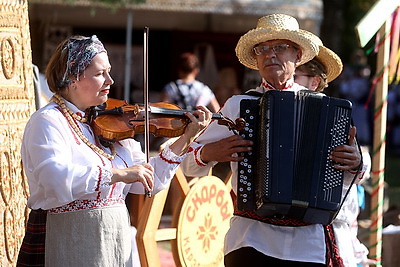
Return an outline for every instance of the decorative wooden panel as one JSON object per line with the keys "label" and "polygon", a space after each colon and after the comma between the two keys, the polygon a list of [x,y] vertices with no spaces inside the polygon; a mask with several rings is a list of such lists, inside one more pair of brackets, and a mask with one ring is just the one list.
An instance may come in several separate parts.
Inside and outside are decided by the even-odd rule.
{"label": "decorative wooden panel", "polygon": [[20,149],[24,127],[31,114],[35,109],[31,52],[28,11],[28,0],[0,0],[0,266],[15,266],[19,250],[24,234],[28,211],[26,204],[28,193],[28,187],[21,162]]}

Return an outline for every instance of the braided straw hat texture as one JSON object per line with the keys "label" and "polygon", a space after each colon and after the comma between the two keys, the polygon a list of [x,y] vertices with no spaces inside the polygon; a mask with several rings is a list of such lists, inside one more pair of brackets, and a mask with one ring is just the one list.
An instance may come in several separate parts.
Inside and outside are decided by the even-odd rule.
{"label": "braided straw hat texture", "polygon": [[324,46],[320,46],[319,48],[319,52],[316,58],[318,60],[325,66],[327,74],[327,82],[330,82],[339,76],[342,71],[343,67],[342,61],[338,55],[328,48]]}
{"label": "braided straw hat texture", "polygon": [[260,18],[258,21],[256,28],[249,31],[240,38],[235,49],[237,57],[242,64],[249,68],[258,70],[256,60],[253,51],[253,47],[258,44],[265,41],[281,39],[288,40],[298,45],[302,52],[302,56],[298,64],[300,65],[312,59],[319,52],[319,45],[314,42],[310,35],[311,33],[307,31],[299,29],[299,24],[295,18],[284,14],[271,14]]}
{"label": "braided straw hat texture", "polygon": [[325,47],[319,37],[311,33],[307,33],[310,35],[310,39],[312,39],[314,43],[318,44],[319,48],[319,52],[316,56],[316,58],[319,62],[323,64],[326,70],[327,78],[327,82],[329,83],[330,82],[339,76],[343,69],[343,65],[341,60],[339,56],[329,48]]}

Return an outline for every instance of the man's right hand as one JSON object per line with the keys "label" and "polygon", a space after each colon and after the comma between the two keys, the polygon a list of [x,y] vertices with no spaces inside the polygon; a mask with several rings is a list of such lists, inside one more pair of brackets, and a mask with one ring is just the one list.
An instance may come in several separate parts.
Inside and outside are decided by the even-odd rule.
{"label": "man's right hand", "polygon": [[215,142],[206,144],[202,149],[200,156],[202,161],[206,163],[211,161],[224,162],[228,162],[232,161],[237,162],[244,159],[237,153],[251,151],[253,143],[252,141],[243,139],[240,135],[234,135],[229,137],[228,137]]}

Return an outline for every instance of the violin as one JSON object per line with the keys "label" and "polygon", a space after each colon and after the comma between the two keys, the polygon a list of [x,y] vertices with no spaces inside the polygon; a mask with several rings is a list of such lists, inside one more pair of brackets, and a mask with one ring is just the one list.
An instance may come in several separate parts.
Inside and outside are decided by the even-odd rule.
{"label": "violin", "polygon": [[[92,116],[91,125],[94,132],[102,141],[111,142],[131,138],[138,133],[144,133],[145,129],[145,109],[138,104],[130,105],[124,100],[109,98],[101,108],[96,110]],[[181,109],[178,105],[162,102],[149,104],[149,132],[158,137],[176,137],[182,135],[190,120],[184,113],[190,111]],[[218,120],[218,124],[225,125],[231,130],[242,130],[245,125],[245,121],[241,118],[236,119],[235,122],[217,113],[212,113],[212,119]]]}

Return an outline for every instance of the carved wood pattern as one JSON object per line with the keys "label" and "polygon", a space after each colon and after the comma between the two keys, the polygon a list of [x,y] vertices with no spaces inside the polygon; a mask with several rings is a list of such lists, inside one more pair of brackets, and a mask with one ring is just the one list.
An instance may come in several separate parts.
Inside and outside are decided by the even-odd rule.
{"label": "carved wood pattern", "polygon": [[23,172],[20,153],[21,141],[25,125],[35,108],[30,38],[27,0],[0,0],[0,266],[15,266],[20,246],[25,232],[25,228],[28,212],[26,204],[29,191],[27,182]]}

